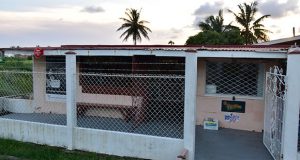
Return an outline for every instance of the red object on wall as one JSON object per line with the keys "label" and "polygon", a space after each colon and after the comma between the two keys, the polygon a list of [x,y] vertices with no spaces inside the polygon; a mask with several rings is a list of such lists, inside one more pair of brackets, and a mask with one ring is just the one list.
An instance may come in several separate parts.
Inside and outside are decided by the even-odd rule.
{"label": "red object on wall", "polygon": [[44,54],[44,50],[38,47],[34,49],[34,54],[35,58],[39,58]]}

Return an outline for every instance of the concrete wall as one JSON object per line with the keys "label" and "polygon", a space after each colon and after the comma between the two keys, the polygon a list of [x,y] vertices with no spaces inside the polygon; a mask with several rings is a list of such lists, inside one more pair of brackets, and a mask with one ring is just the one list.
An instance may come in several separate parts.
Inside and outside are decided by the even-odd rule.
{"label": "concrete wall", "polygon": [[141,158],[159,160],[175,160],[177,156],[183,148],[183,140],[179,139],[166,138],[160,137],[141,135],[126,133],[99,130],[91,129],[79,128],[75,128],[74,148],[76,149],[90,151],[100,153],[122,156],[125,156]]}
{"label": "concrete wall", "polygon": [[[206,72],[205,65],[205,59],[198,59],[198,79],[197,86],[198,84],[197,99],[197,125],[203,125],[203,120],[206,118],[211,117],[219,120],[219,127],[229,128],[236,129],[244,130],[261,132],[263,130],[264,114],[264,97],[242,97],[236,96],[236,101],[246,101],[245,113],[232,113],[235,115],[239,115],[241,119],[237,122],[226,122],[224,119],[225,114],[227,114],[230,112],[221,112],[221,104],[222,100],[232,100],[232,96],[227,96],[221,95],[219,96],[205,95]],[[266,70],[271,66],[275,65],[274,63],[266,61],[252,60],[252,62],[257,63],[263,63]],[[219,61],[223,61],[226,59],[216,59]]]}
{"label": "concrete wall", "polygon": [[48,112],[54,113],[65,114],[66,110],[65,99],[63,99],[59,101],[53,101],[47,100],[46,89],[46,65],[45,56],[43,56],[38,59],[34,58],[33,61],[33,84],[34,100],[33,104],[35,112],[50,113]]}
{"label": "concrete wall", "polygon": [[5,119],[0,119],[0,137],[3,138],[18,140],[20,141],[40,144],[44,144],[52,146],[65,147],[67,144],[66,140],[67,134],[67,129],[65,126],[53,125],[39,123],[22,121],[17,120]]}
{"label": "concrete wall", "polygon": [[[36,112],[54,113],[65,114],[66,112],[65,97],[61,96],[49,98],[49,97],[46,93],[46,63],[44,55],[43,57],[42,57],[38,59],[34,59],[33,75],[34,89],[34,108]],[[103,104],[126,105],[131,106],[132,104],[132,96],[116,95],[94,94],[92,94],[82,93],[82,89],[80,85],[79,84],[79,75],[75,75],[77,76],[77,102],[96,103]],[[115,117],[120,117],[120,113],[119,115],[116,110],[112,111],[116,113]],[[79,73],[79,65],[77,65],[77,73]],[[87,114],[89,113],[88,111]]]}
{"label": "concrete wall", "polygon": [[284,110],[283,121],[284,121],[283,126],[282,148],[283,160],[296,160],[298,155],[299,139],[299,120],[300,98],[300,82],[299,84],[300,74],[299,70],[300,66],[300,47],[295,47],[297,48],[290,48],[289,50],[287,62],[287,75],[286,84],[287,82],[286,105]]}
{"label": "concrete wall", "polygon": [[[107,154],[122,156],[136,157],[148,159],[161,160],[175,160],[178,153],[179,154],[183,147],[183,140],[177,139],[148,136],[108,131],[90,129],[80,128],[74,128],[74,149],[76,149],[93,152]],[[7,119],[0,119],[0,138],[12,139],[20,141],[40,144],[44,144],[52,146],[65,147],[67,146],[67,141],[68,131],[66,126],[54,125]]]}

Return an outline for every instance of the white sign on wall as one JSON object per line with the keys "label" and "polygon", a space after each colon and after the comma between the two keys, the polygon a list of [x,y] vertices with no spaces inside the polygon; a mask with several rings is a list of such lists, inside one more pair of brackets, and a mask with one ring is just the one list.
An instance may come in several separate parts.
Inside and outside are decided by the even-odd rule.
{"label": "white sign on wall", "polygon": [[60,88],[60,80],[55,80],[51,79],[50,82],[50,87],[53,88]]}

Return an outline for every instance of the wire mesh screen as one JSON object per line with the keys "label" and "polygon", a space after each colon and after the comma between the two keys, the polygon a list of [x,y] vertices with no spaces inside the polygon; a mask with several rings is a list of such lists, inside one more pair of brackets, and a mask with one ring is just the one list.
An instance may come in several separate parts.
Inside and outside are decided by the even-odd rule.
{"label": "wire mesh screen", "polygon": [[206,62],[206,94],[216,94],[233,95],[252,96],[263,97],[263,91],[264,73],[263,66],[259,64],[245,63],[238,63],[216,62]]}
{"label": "wire mesh screen", "polygon": [[31,72],[9,71],[0,71],[0,118],[3,118],[20,120],[36,122],[53,124],[64,125],[66,124],[66,117],[65,98],[62,96],[60,102],[52,101],[53,98],[65,94],[65,86],[64,88],[65,74],[63,73],[37,73]]}
{"label": "wire mesh screen", "polygon": [[183,124],[184,102],[184,76],[178,75],[162,75],[128,74],[89,74],[83,73],[78,75],[80,90],[77,99],[77,126],[82,127],[93,128],[107,130],[150,135],[166,137],[183,138]]}
{"label": "wire mesh screen", "polygon": [[271,68],[270,67],[270,71],[266,73],[266,88],[265,105],[264,126],[264,130],[263,141],[265,145],[275,160],[280,160],[282,156],[281,154],[282,152],[282,139],[283,121],[283,117],[285,105],[286,96],[287,88],[286,79],[286,75],[283,74],[283,69],[278,69],[280,68],[276,66]]}
{"label": "wire mesh screen", "polygon": [[32,87],[33,81],[31,72],[22,72],[4,71],[0,71],[0,96],[3,97],[17,97],[25,99],[29,99],[32,98],[33,86]]}

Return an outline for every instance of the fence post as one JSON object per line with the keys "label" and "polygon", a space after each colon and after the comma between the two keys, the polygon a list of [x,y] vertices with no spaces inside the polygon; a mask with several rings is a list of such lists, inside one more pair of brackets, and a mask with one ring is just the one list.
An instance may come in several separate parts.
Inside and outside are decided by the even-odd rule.
{"label": "fence post", "polygon": [[286,107],[284,112],[284,116],[283,139],[283,159],[286,160],[297,160],[298,153],[297,149],[298,145],[298,133],[299,119],[300,97],[300,74],[299,70],[300,66],[300,48],[290,48],[288,52],[287,65],[287,84]]}
{"label": "fence post", "polygon": [[193,52],[186,52],[185,63],[185,89],[184,110],[184,148],[188,150],[188,159],[190,160],[194,160],[195,154],[195,138],[196,116],[196,112],[197,84],[197,55]]}
{"label": "fence post", "polygon": [[71,150],[73,149],[74,141],[73,143],[74,137],[74,126],[75,128],[77,123],[76,110],[76,64],[76,53],[74,52],[67,52],[65,53],[66,57],[65,59],[66,61],[66,100],[67,116],[68,140],[68,144],[67,149]]}

